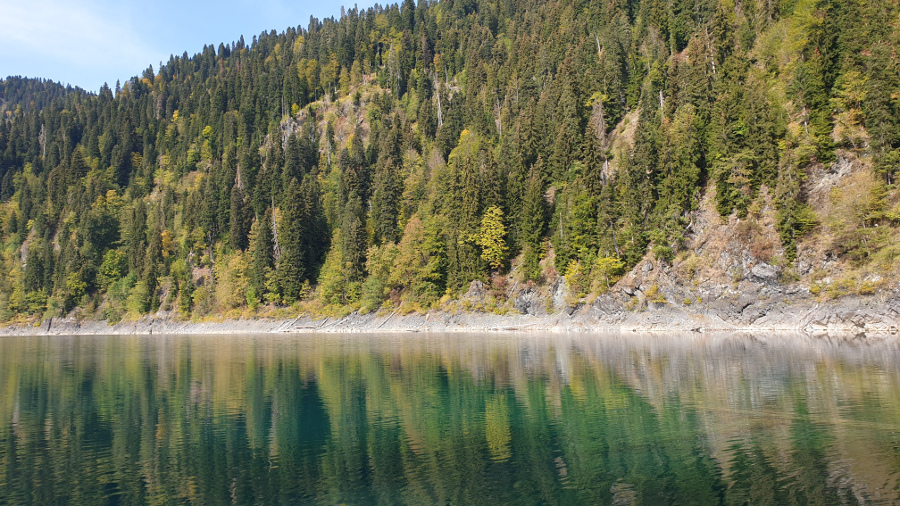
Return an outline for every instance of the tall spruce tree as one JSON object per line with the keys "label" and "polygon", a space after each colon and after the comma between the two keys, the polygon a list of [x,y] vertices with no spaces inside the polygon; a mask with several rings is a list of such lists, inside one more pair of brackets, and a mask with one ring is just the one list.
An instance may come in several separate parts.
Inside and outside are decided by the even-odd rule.
{"label": "tall spruce tree", "polygon": [[268,291],[267,282],[275,268],[275,261],[274,242],[272,232],[272,211],[269,207],[260,219],[254,220],[250,234],[251,238],[250,247],[250,283],[257,300],[264,300]]}
{"label": "tall spruce tree", "polygon": [[296,302],[300,294],[303,281],[307,279],[310,273],[310,261],[307,248],[303,241],[309,223],[302,221],[305,215],[300,184],[295,177],[290,182],[284,193],[282,207],[282,217],[279,229],[279,245],[281,252],[277,266],[277,280],[279,293],[285,303],[290,304]]}

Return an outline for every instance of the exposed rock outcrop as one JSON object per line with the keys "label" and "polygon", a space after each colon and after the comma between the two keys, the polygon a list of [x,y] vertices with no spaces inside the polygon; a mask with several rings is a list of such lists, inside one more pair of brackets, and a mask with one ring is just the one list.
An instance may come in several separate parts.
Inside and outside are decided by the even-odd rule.
{"label": "exposed rock outcrop", "polygon": [[546,313],[549,295],[552,306],[557,300],[557,294],[566,292],[561,284],[550,294],[540,294],[532,287],[519,287],[520,293],[513,298],[515,305],[526,311],[503,315],[473,311],[415,313],[400,315],[395,312],[378,314],[353,313],[341,318],[316,318],[303,314],[291,320],[246,319],[217,322],[185,322],[163,315],[109,325],[104,322],[86,322],[68,318],[44,322],[38,326],[10,326],[0,330],[2,335],[136,334],[227,334],[337,332],[442,332],[507,331],[599,332],[610,331],[673,332],[685,331],[700,332],[738,331],[759,332],[785,331],[811,334],[839,334],[871,338],[897,334],[900,327],[900,295],[896,292],[876,297],[849,297],[827,302],[818,302],[810,296],[798,299],[779,291],[765,298],[725,290],[718,296],[690,304],[657,301],[640,308],[626,309],[623,293],[602,295],[589,304],[565,304],[557,311]]}

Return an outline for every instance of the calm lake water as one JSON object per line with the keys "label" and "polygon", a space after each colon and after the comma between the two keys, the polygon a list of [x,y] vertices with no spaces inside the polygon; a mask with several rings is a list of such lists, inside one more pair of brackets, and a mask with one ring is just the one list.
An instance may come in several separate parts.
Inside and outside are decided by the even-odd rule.
{"label": "calm lake water", "polygon": [[415,504],[449,503],[750,504],[900,503],[900,343],[891,341],[867,345],[809,338],[609,335],[441,335],[52,337],[0,338],[0,504],[284,503]]}

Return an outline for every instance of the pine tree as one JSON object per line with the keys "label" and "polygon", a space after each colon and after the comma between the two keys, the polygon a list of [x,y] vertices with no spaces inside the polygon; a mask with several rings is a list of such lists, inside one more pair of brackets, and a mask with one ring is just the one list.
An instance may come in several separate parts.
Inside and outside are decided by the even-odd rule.
{"label": "pine tree", "polygon": [[900,100],[896,99],[900,96],[900,65],[892,55],[892,46],[881,42],[873,47],[868,56],[865,89],[865,101],[862,107],[865,115],[864,122],[869,133],[876,169],[888,184],[896,183],[896,176],[900,171]]}
{"label": "pine tree", "polygon": [[300,294],[303,281],[310,275],[309,260],[307,253],[307,248],[303,241],[308,223],[303,221],[304,213],[303,209],[304,205],[300,184],[296,179],[292,179],[284,194],[282,209],[282,218],[279,229],[279,245],[281,252],[277,266],[277,281],[279,292],[284,303],[289,305],[294,303]]}
{"label": "pine tree", "polygon": [[483,277],[485,269],[475,242],[480,227],[481,205],[479,166],[481,158],[482,141],[478,135],[465,130],[461,133],[459,144],[452,152],[442,190],[444,196],[443,213],[447,221],[445,229],[448,260],[448,287],[453,290],[458,290],[472,281]]}
{"label": "pine tree", "polygon": [[282,177],[286,188],[292,179],[302,180],[304,173],[308,171],[308,168],[304,167],[304,161],[302,155],[301,141],[298,135],[291,133],[288,138],[287,147],[284,153],[284,165]]}
{"label": "pine tree", "polygon": [[369,169],[359,132],[352,135],[348,143],[349,147],[341,152],[339,164],[340,172],[340,204],[346,204],[349,200],[351,194],[355,194],[364,202],[368,201],[370,191],[370,176]]}
{"label": "pine tree", "polygon": [[563,89],[557,107],[556,113],[559,117],[557,124],[556,133],[548,166],[551,175],[555,181],[568,180],[570,166],[574,160],[582,145],[582,137],[584,130],[578,105],[577,96],[572,84],[563,84]]}
{"label": "pine tree", "polygon": [[251,215],[252,209],[244,197],[244,193],[239,182],[233,186],[231,193],[230,206],[229,238],[231,247],[236,250],[245,250],[248,245],[248,234],[251,223],[252,216]]}
{"label": "pine tree", "polygon": [[346,279],[352,282],[358,282],[363,278],[365,263],[367,244],[365,225],[365,218],[361,198],[352,192],[345,207],[341,223],[341,249]]}
{"label": "pine tree", "polygon": [[542,251],[541,246],[542,237],[546,226],[546,203],[544,197],[544,189],[540,172],[541,160],[532,170],[528,182],[520,225],[522,244],[524,255],[524,273],[527,278],[535,280],[539,279],[540,273],[539,263]]}
{"label": "pine tree", "polygon": [[372,216],[376,243],[381,244],[397,241],[399,232],[398,228],[399,206],[403,192],[400,168],[402,161],[400,150],[399,130],[394,126],[382,140],[374,176],[372,198]]}
{"label": "pine tree", "polygon": [[274,244],[271,225],[272,221],[272,211],[269,207],[261,219],[254,220],[250,234],[250,284],[258,301],[264,300],[267,293],[267,280],[275,268],[274,253]]}
{"label": "pine tree", "polygon": [[143,265],[145,249],[146,249],[146,211],[143,201],[137,201],[130,209],[126,227],[125,241],[130,271],[139,274]]}
{"label": "pine tree", "polygon": [[300,214],[298,218],[299,222],[303,224],[301,238],[304,254],[309,273],[307,279],[313,279],[329,247],[327,225],[325,219],[322,201],[321,189],[315,174],[306,174],[300,187]]}

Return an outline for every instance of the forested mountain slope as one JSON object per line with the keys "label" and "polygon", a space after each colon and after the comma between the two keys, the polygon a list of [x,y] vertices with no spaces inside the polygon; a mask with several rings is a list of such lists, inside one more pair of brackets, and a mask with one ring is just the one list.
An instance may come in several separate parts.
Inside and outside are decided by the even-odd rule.
{"label": "forested mountain slope", "polygon": [[56,98],[64,98],[67,93],[86,93],[83,89],[77,87],[65,86],[50,80],[24,78],[20,76],[10,76],[0,82],[0,116],[4,119],[11,119],[27,111],[35,108],[39,110],[50,105]]}
{"label": "forested mountain slope", "polygon": [[300,303],[313,308],[422,310],[452,303],[478,279],[490,290],[490,307],[507,311],[506,285],[541,286],[563,273],[572,299],[604,292],[645,257],[674,270],[685,285],[743,279],[754,268],[783,283],[798,283],[821,295],[876,291],[895,281],[900,256],[897,175],[900,163],[900,2],[851,0],[553,0],[406,0],[400,5],[346,11],[339,20],[329,19],[183,55],[99,94],[14,77],[0,83],[0,216],[3,246],[0,273],[0,317],[7,319],[75,313],[113,319],[165,310],[188,316],[253,312]]}

